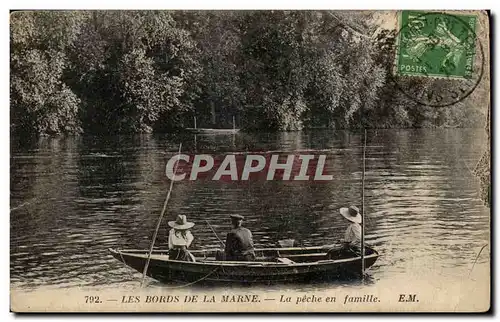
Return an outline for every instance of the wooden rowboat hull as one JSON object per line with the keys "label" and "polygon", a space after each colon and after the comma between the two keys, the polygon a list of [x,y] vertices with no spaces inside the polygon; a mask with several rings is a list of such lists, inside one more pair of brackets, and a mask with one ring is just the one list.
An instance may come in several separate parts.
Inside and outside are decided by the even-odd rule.
{"label": "wooden rowboat hull", "polygon": [[[334,260],[322,259],[310,261],[316,257],[320,258],[319,254],[326,255],[324,251],[326,247],[310,247],[305,248],[268,249],[256,250],[258,256],[260,251],[264,255],[278,252],[279,257],[293,258],[293,263],[270,262],[268,257],[258,257],[256,262],[238,262],[216,261],[209,257],[200,257],[204,254],[208,255],[206,251],[195,251],[191,252],[198,258],[196,262],[169,260],[166,251],[153,251],[147,272],[148,276],[165,283],[177,282],[182,283],[200,283],[204,282],[241,283],[304,282],[318,281],[316,282],[344,279],[357,278],[361,276],[361,257],[354,257]],[[142,273],[149,253],[145,250],[120,250],[110,249],[111,254],[118,260]],[[374,264],[379,255],[375,250],[367,247],[367,254],[365,258],[365,265],[367,269]]]}

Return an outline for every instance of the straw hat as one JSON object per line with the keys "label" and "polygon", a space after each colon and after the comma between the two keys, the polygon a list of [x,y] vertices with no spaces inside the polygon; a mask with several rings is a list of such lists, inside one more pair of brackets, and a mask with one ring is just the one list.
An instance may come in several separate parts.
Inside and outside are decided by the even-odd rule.
{"label": "straw hat", "polygon": [[231,219],[242,220],[244,219],[244,216],[237,214],[231,214],[230,217]]}
{"label": "straw hat", "polygon": [[348,220],[354,223],[356,223],[360,224],[362,221],[361,214],[360,216],[359,209],[355,206],[349,206],[351,207],[347,208],[344,207],[339,210],[341,215]]}
{"label": "straw hat", "polygon": [[171,227],[178,230],[186,230],[192,228],[195,224],[191,222],[188,222],[186,216],[184,215],[178,215],[175,221],[169,221],[168,224]]}

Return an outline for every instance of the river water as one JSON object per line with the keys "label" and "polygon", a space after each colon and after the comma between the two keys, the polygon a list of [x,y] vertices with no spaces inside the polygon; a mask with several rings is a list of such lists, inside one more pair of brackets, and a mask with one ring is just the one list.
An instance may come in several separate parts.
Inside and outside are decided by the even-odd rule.
{"label": "river water", "polygon": [[[184,214],[197,225],[192,229],[195,239],[192,248],[218,247],[219,243],[204,221],[208,220],[222,238],[231,226],[227,215],[237,213],[246,217],[244,225],[253,232],[256,246],[274,246],[279,239],[292,238],[304,246],[332,243],[343,237],[346,224],[336,209],[352,204],[360,206],[362,185],[362,135],[346,131],[310,131],[304,132],[221,135],[148,135],[103,137],[47,138],[31,141],[13,137],[11,141],[10,183],[11,187],[11,222],[10,270],[12,287],[28,290],[43,287],[107,287],[137,285],[140,275],[108,255],[108,248],[148,248],[168,187],[165,171],[166,161],[177,152],[179,142],[183,143],[183,152],[222,155],[230,153],[325,154],[327,158],[325,171],[333,175],[333,180],[321,183],[312,181],[298,182],[251,180],[246,183],[205,180],[175,182],[166,220],[172,220],[179,214]],[[369,271],[371,283],[389,281],[395,277],[443,271],[460,276],[468,273],[480,248],[489,242],[489,210],[479,198],[479,182],[471,172],[486,147],[486,135],[483,129],[419,129],[415,130],[368,130],[365,186],[366,242],[377,249],[382,256]],[[156,244],[164,249],[167,239],[168,227],[164,221]],[[479,264],[489,262],[486,250],[478,259]]]}

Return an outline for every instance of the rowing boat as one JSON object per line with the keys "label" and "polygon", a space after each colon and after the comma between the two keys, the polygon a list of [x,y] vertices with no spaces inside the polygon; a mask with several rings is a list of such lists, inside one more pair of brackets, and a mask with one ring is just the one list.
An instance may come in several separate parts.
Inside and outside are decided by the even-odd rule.
{"label": "rowing boat", "polygon": [[194,134],[235,134],[239,132],[239,129],[222,129],[202,128],[185,128],[185,130]]}
{"label": "rowing boat", "polygon": [[[196,250],[190,252],[195,256],[196,262],[177,261],[169,259],[167,250],[153,250],[147,271],[147,275],[161,282],[166,283],[176,282],[181,283],[215,282],[234,283],[257,283],[325,281],[361,276],[362,267],[360,256],[353,255],[345,257],[339,245],[329,245],[325,246],[276,248],[268,248],[256,249],[256,260],[251,262],[237,261],[219,261],[215,259],[216,249]],[[148,250],[124,250],[108,249],[114,257],[125,264],[142,273],[148,257]],[[374,249],[365,246],[365,267],[368,268],[374,264],[379,255]]]}

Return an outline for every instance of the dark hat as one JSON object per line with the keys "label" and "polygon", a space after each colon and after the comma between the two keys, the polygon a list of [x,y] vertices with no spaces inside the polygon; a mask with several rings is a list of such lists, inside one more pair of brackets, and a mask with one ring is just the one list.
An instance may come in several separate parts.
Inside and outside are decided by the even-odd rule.
{"label": "dark hat", "polygon": [[231,219],[235,219],[242,220],[245,218],[241,215],[237,214],[232,214],[230,215]]}

